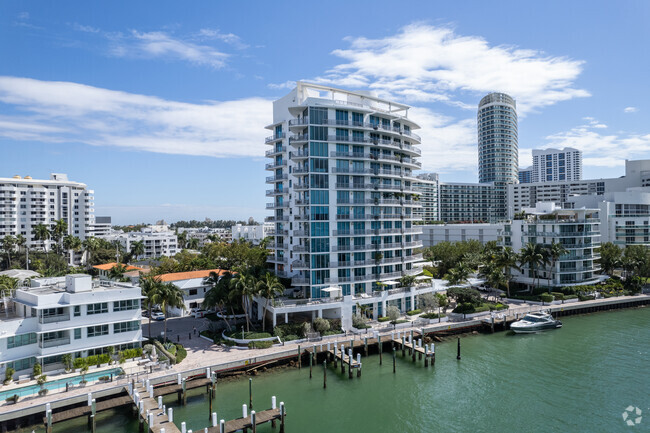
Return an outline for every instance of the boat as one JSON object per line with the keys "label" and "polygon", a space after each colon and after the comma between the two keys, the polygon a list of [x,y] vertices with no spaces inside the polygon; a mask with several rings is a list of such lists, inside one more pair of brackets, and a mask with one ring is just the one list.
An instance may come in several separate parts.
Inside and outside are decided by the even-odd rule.
{"label": "boat", "polygon": [[558,320],[554,319],[549,313],[542,312],[528,313],[524,318],[511,324],[510,329],[516,333],[533,333],[551,329],[554,329],[562,327],[562,323]]}

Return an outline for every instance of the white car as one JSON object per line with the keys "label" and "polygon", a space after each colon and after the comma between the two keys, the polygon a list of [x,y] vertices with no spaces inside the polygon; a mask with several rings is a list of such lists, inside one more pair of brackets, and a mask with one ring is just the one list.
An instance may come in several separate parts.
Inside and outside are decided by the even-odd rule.
{"label": "white car", "polygon": [[206,310],[198,309],[192,313],[194,318],[202,318],[208,313]]}
{"label": "white car", "polygon": [[153,312],[150,319],[160,321],[165,319],[165,317],[163,313],[161,312]]}

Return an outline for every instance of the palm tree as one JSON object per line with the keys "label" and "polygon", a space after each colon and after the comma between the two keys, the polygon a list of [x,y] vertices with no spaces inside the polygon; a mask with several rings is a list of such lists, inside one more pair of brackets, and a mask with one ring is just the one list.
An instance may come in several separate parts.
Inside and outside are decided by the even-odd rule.
{"label": "palm tree", "polygon": [[61,243],[64,235],[68,232],[68,225],[65,220],[61,218],[55,222],[54,226],[51,230],[51,236],[56,242],[59,255],[63,248]]}
{"label": "palm tree", "polygon": [[13,291],[17,288],[18,284],[18,279],[14,278],[4,275],[0,275],[0,297],[3,300],[5,308],[5,313],[8,317],[8,299],[11,295]]}
{"label": "palm tree", "polygon": [[466,282],[471,272],[470,268],[462,262],[455,267],[449,270],[447,274],[442,278],[448,281],[449,285],[453,286],[461,284]]}
{"label": "palm tree", "polygon": [[538,267],[547,261],[545,255],[545,251],[541,245],[542,244],[534,244],[529,242],[522,249],[520,255],[520,263],[523,265],[527,264],[532,273],[533,282],[536,277],[539,281],[537,270]]}
{"label": "palm tree", "polygon": [[184,292],[172,283],[162,283],[154,298],[155,303],[159,305],[164,315],[164,340],[167,341],[167,313],[168,307],[177,308],[184,310],[186,309],[184,302]]}
{"label": "palm tree", "polygon": [[519,261],[519,255],[510,247],[504,247],[496,256],[496,261],[498,265],[502,267],[505,275],[506,281],[506,286],[508,298],[510,295],[510,282],[512,278],[512,268],[519,269],[517,265]]}
{"label": "palm tree", "polygon": [[[560,257],[568,252],[561,243],[558,243],[553,241],[547,249],[547,258],[550,259],[551,265],[551,278],[553,278],[553,282],[555,282],[554,276],[556,272],[556,263]],[[549,285],[549,293],[551,292],[551,288]]]}
{"label": "palm tree", "polygon": [[177,233],[177,239],[178,245],[180,249],[184,249],[186,245],[187,237],[187,232],[179,232],[181,233]]}
{"label": "palm tree", "polygon": [[227,319],[226,309],[229,305],[232,311],[233,305],[233,301],[231,295],[232,274],[228,272],[223,275],[220,275],[215,272],[210,272],[209,276],[204,279],[204,284],[212,286],[205,295],[203,303],[203,308],[212,308],[219,307],[222,313],[222,317],[229,331],[232,329]]}
{"label": "palm tree", "polygon": [[187,247],[190,249],[197,249],[199,245],[199,239],[197,238],[190,238],[187,242]]}
{"label": "palm tree", "polygon": [[46,253],[47,251],[47,246],[46,241],[50,239],[51,234],[48,228],[43,224],[37,224],[33,229],[33,235],[35,239],[43,242],[43,248]]}
{"label": "palm tree", "polygon": [[145,248],[144,241],[136,241],[131,244],[131,248],[130,251],[131,255],[135,256],[136,260],[142,255],[145,253]]}
{"label": "palm tree", "polygon": [[149,324],[148,322],[149,339],[151,337],[151,317],[153,308],[156,304],[159,289],[161,285],[159,279],[153,276],[145,276],[140,278],[140,286],[142,290],[143,302],[148,311]]}
{"label": "palm tree", "polygon": [[263,278],[257,282],[257,287],[258,295],[266,299],[264,309],[262,324],[262,330],[265,331],[265,323],[266,315],[268,308],[269,302],[274,299],[276,295],[280,295],[284,293],[285,288],[279,281],[277,277],[273,274],[267,272]]}
{"label": "palm tree", "polygon": [[63,239],[63,247],[68,251],[75,252],[80,250],[82,246],[82,242],[81,241],[78,237],[71,235],[66,235]]}
{"label": "palm tree", "polygon": [[10,235],[6,235],[2,240],[2,247],[4,251],[5,251],[7,255],[8,267],[9,269],[11,266],[11,254],[13,251],[17,243],[17,239],[14,236]]}
{"label": "palm tree", "polygon": [[82,245],[86,252],[86,263],[89,268],[92,264],[91,260],[92,254],[99,250],[101,247],[101,240],[95,237],[90,237],[85,239],[82,243]]}
{"label": "palm tree", "polygon": [[123,276],[123,275],[127,270],[127,266],[123,264],[119,263],[116,264],[110,269],[108,273],[108,278],[115,281],[120,280]]}
{"label": "palm tree", "polygon": [[206,238],[206,239],[212,243],[215,243],[221,241],[221,237],[219,235],[212,233],[214,234],[208,234]]}
{"label": "palm tree", "polygon": [[241,297],[242,307],[243,308],[247,324],[247,331],[250,331],[250,326],[249,307],[256,289],[255,289],[257,282],[256,278],[252,275],[244,272],[239,272],[234,279],[233,287],[237,295]]}

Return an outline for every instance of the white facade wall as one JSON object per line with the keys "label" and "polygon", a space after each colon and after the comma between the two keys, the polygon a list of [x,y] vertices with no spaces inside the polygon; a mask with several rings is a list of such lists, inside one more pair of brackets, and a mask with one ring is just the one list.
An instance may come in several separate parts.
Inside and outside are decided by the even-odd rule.
{"label": "white facade wall", "polygon": [[504,227],[504,223],[495,223],[493,224],[444,224],[422,225],[423,232],[421,239],[423,243],[423,247],[427,248],[442,242],[456,242],[472,240],[476,240],[484,244],[491,241],[500,241]]}
{"label": "white facade wall", "polygon": [[137,259],[150,258],[154,258],[162,256],[172,256],[179,252],[177,236],[173,231],[159,232],[148,231],[144,230],[139,232],[117,233],[113,233],[109,235],[98,236],[108,242],[119,241],[126,251],[130,251],[133,243],[140,241],[144,243],[145,249],[145,253]]}
{"label": "white facade wall", "polygon": [[260,243],[274,227],[273,223],[265,223],[262,225],[243,225],[239,224],[232,226],[231,230],[232,236],[232,240],[237,240],[242,239],[251,242],[256,245]]}
{"label": "white facade wall", "polygon": [[533,159],[532,176],[531,182],[562,182],[582,180],[582,152],[574,148],[567,147],[563,149],[556,149],[552,148],[546,149],[533,149],[532,152]]}
{"label": "white facade wall", "polygon": [[420,207],[414,207],[413,212],[415,217],[422,220],[426,223],[440,220],[439,185],[439,177],[437,173],[425,173],[417,176],[418,180],[412,184],[421,192],[419,199]]}
{"label": "white facade wall", "polygon": [[[36,240],[33,235],[33,230],[36,225],[43,224],[50,227],[59,219],[64,219],[68,224],[68,234],[78,237],[82,240],[91,235],[94,222],[94,191],[88,189],[85,184],[68,180],[67,175],[52,173],[49,180],[32,179],[29,175],[24,178],[17,176],[10,178],[0,178],[0,240],[7,235],[17,236],[22,234],[27,240],[27,246],[31,249],[43,249],[43,241]],[[53,240],[44,242],[49,252],[52,248]]]}

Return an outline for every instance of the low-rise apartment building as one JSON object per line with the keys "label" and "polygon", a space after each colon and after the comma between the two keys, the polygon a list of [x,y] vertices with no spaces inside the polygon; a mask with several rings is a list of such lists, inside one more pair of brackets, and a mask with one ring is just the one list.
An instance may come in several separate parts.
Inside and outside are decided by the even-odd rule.
{"label": "low-rise apartment building", "polygon": [[114,347],[116,351],[140,346],[142,341],[141,322],[141,289],[128,283],[120,283],[92,280],[91,276],[84,274],[71,274],[64,277],[35,279],[31,281],[31,287],[17,288],[3,307],[8,309],[0,314],[0,376],[9,367],[14,368],[17,375],[30,371],[36,362],[42,363],[43,372],[61,368],[63,355],[70,354],[75,358],[105,353],[109,347]]}
{"label": "low-rise apartment building", "polygon": [[171,257],[179,252],[177,236],[173,231],[156,231],[149,228],[144,228],[138,232],[120,233],[114,232],[108,235],[97,236],[109,242],[118,241],[126,251],[130,251],[134,242],[143,242],[144,246],[144,254],[137,257],[138,259],[149,258],[155,258],[163,256]]}

